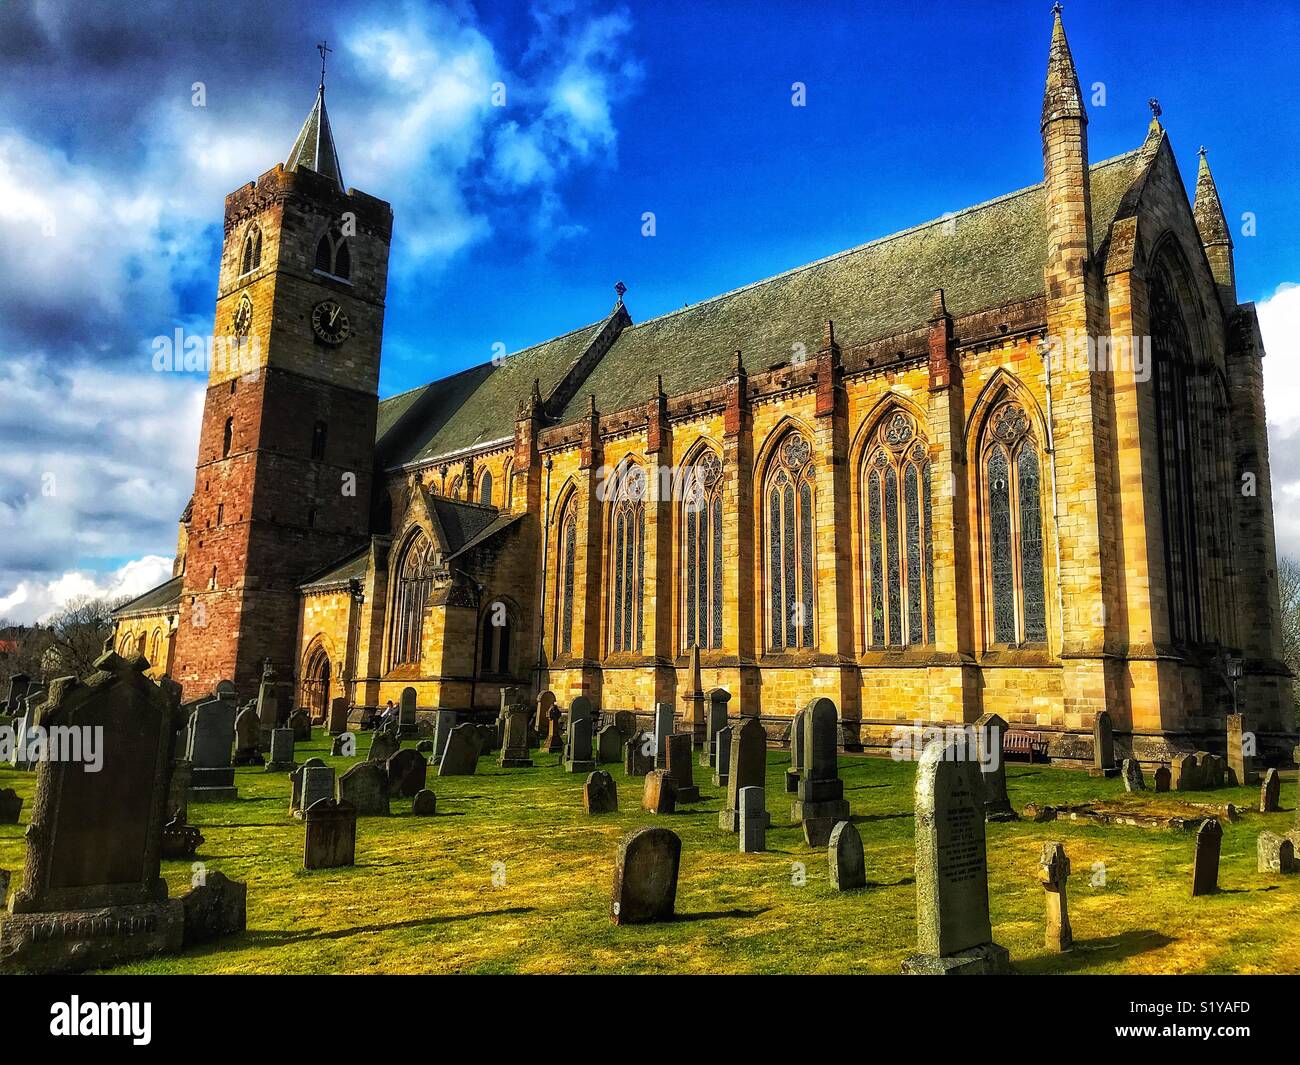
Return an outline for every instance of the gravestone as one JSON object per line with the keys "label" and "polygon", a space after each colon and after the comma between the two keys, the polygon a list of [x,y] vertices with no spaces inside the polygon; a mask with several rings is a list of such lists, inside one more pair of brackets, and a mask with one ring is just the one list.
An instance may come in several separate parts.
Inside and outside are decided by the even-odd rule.
{"label": "gravestone", "polygon": [[259,684],[257,703],[257,712],[261,733],[259,745],[263,750],[270,746],[272,731],[280,727],[279,709],[273,670],[269,662],[264,662],[262,679]]}
{"label": "gravestone", "polygon": [[806,843],[809,847],[820,848],[828,846],[831,835],[835,826],[838,822],[832,817],[811,817],[803,819],[800,823]]}
{"label": "gravestone", "polygon": [[163,860],[188,860],[193,858],[199,846],[204,842],[204,838],[197,828],[187,825],[177,816],[164,825],[161,839],[160,854]]}
{"label": "gravestone", "polygon": [[901,967],[904,974],[969,975],[1001,973],[1010,969],[1007,950],[992,941],[989,911],[984,817],[978,766],[965,758],[964,745],[954,737],[946,742],[932,742],[925,747],[918,763],[914,792],[917,935],[918,953],[908,958]]}
{"label": "gravestone", "polygon": [[15,737],[14,749],[11,755],[10,763],[15,769],[26,770],[30,768],[26,753],[27,746],[28,714],[22,714],[14,718],[13,726]]}
{"label": "gravestone", "polygon": [[547,689],[539,693],[535,702],[535,713],[534,724],[536,732],[542,736],[547,736],[551,717],[550,712],[555,706],[557,701],[554,692]]}
{"label": "gravestone", "polygon": [[1041,850],[1038,873],[1040,882],[1044,887],[1046,907],[1045,946],[1050,952],[1061,953],[1072,950],[1073,944],[1068,912],[1067,881],[1071,871],[1070,862],[1061,842],[1043,842]]}
{"label": "gravestone", "polygon": [[996,823],[1018,820],[1018,816],[1011,805],[1007,794],[1004,751],[1005,734],[1008,729],[1008,723],[997,714],[989,713],[980,717],[975,724],[979,757],[985,821]]}
{"label": "gravestone", "polygon": [[423,789],[414,796],[412,802],[412,815],[417,816],[434,816],[436,812],[436,798],[435,793],[427,789]]}
{"label": "gravestone", "polygon": [[131,959],[180,949],[185,911],[180,899],[169,899],[167,885],[160,875],[161,847],[180,688],[166,678],[154,685],[141,671],[142,659],[129,662],[110,651],[96,660],[95,671],[80,681],[69,677],[54,681],[42,708],[41,725],[49,729],[99,729],[101,762],[98,772],[88,773],[81,761],[43,759],[36,763],[35,795],[26,836],[26,857],[21,883],[0,915],[0,971],[36,973],[68,972],[107,967]]}
{"label": "gravestone", "polygon": [[1222,828],[1218,818],[1207,818],[1197,832],[1194,857],[1192,894],[1194,897],[1217,892],[1219,863],[1222,840]]}
{"label": "gravestone", "polygon": [[[13,789],[0,790],[0,823],[9,824],[17,824],[24,801]],[[4,900],[0,898],[0,905]]]}
{"label": "gravestone", "polygon": [[244,931],[246,927],[246,907],[247,885],[230,879],[219,871],[206,872],[204,882],[194,887],[180,899],[183,909],[183,946],[187,947]]}
{"label": "gravestone", "polygon": [[704,749],[700,758],[701,767],[715,768],[716,746],[716,736],[721,729],[727,726],[728,718],[728,704],[731,697],[729,692],[722,688],[712,688],[706,694]]}
{"label": "gravestone", "polygon": [[209,802],[228,801],[237,798],[231,757],[234,740],[237,705],[233,698],[217,698],[200,704],[192,715],[186,757],[193,765],[189,798],[190,802]]}
{"label": "gravestone", "polygon": [[386,816],[390,813],[388,782],[388,775],[384,767],[375,762],[359,761],[338,777],[338,798],[351,804],[358,816]]}
{"label": "gravestone", "polygon": [[601,729],[597,737],[596,751],[597,761],[603,764],[616,763],[621,760],[623,752],[623,738],[618,728],[614,725],[610,724]]}
{"label": "gravestone", "polygon": [[739,850],[743,853],[760,853],[766,851],[765,836],[768,819],[765,798],[765,788],[756,786],[746,786],[739,791],[740,815]]}
{"label": "gravestone", "polygon": [[1153,775],[1154,791],[1158,793],[1167,792],[1171,791],[1171,771],[1169,767],[1164,765],[1159,765],[1156,769]]}
{"label": "gravestone", "polygon": [[374,733],[368,757],[370,761],[383,764],[400,749],[400,740],[389,731],[382,730]]}
{"label": "gravestone", "polygon": [[1249,786],[1258,782],[1258,775],[1255,769],[1252,754],[1247,751],[1248,734],[1245,729],[1243,715],[1236,713],[1227,715],[1226,724],[1227,753],[1226,762],[1227,781],[1234,786]]}
{"label": "gravestone", "polygon": [[790,737],[791,763],[786,772],[785,787],[788,793],[797,794],[799,783],[806,765],[806,734],[804,726],[806,710],[799,710],[792,720]]}
{"label": "gravestone", "polygon": [[1122,774],[1126,792],[1137,792],[1146,790],[1146,784],[1142,772],[1140,764],[1137,759],[1129,758],[1122,761]]}
{"label": "gravestone", "polygon": [[611,916],[614,923],[620,925],[665,921],[673,918],[681,851],[681,840],[676,834],[665,828],[648,827],[632,832],[621,841],[616,862],[611,902]]}
{"label": "gravestone", "polygon": [[1261,784],[1260,813],[1276,812],[1280,811],[1280,793],[1281,781],[1277,768],[1269,768],[1265,773]]}
{"label": "gravestone", "polygon": [[305,815],[306,824],[303,863],[305,869],[329,868],[355,865],[355,853],[357,813],[350,803],[329,798],[320,798],[307,808]]}
{"label": "gravestone", "polygon": [[1089,774],[1097,777],[1110,777],[1116,775],[1118,771],[1115,761],[1112,720],[1108,711],[1102,710],[1097,712],[1094,722],[1093,737],[1093,764]]}
{"label": "gravestone", "polygon": [[534,764],[530,756],[529,737],[529,710],[523,703],[515,703],[503,710],[504,723],[500,761],[501,767],[512,768],[530,767]]}
{"label": "gravestone", "polygon": [[235,734],[233,764],[238,766],[249,765],[263,765],[264,761],[259,748],[261,737],[260,723],[255,706],[250,704],[236,715],[234,729]]}
{"label": "gravestone", "polygon": [[1198,752],[1197,757],[1201,773],[1202,787],[1210,789],[1221,788],[1225,783],[1227,772],[1227,764],[1225,759],[1209,752]]}
{"label": "gravestone", "polygon": [[1200,771],[1196,756],[1191,754],[1184,754],[1173,757],[1170,768],[1170,789],[1176,791],[1194,790],[1201,787]]}
{"label": "gravestone", "polygon": [[452,730],[456,725],[456,712],[452,710],[444,710],[440,709],[435,712],[434,751],[435,759],[440,762]]}
{"label": "gravestone", "polygon": [[593,770],[596,764],[592,754],[592,720],[585,716],[570,721],[565,753],[564,768],[569,773],[587,773]]}
{"label": "gravestone", "polygon": [[293,711],[289,716],[287,726],[294,731],[295,742],[311,742],[311,725],[310,716],[306,710],[300,708]]}
{"label": "gravestone", "polygon": [[658,814],[670,814],[675,812],[676,804],[676,793],[675,784],[668,771],[655,769],[648,772],[645,776],[642,801],[642,811]]}
{"label": "gravestone", "polygon": [[388,758],[385,765],[389,796],[395,798],[410,798],[425,787],[428,764],[424,756],[419,752],[411,748],[398,751]]}
{"label": "gravestone", "polygon": [[303,793],[303,784],[306,771],[311,768],[326,768],[326,764],[321,758],[312,757],[299,766],[290,774],[291,786],[291,794],[289,808],[291,814],[301,819],[304,807],[302,801]]}
{"label": "gravestone", "polygon": [[654,768],[653,747],[653,735],[648,732],[638,732],[631,737],[624,746],[624,771],[627,776],[644,776]]}
{"label": "gravestone", "polygon": [[306,810],[320,799],[335,799],[335,771],[332,767],[321,765],[314,766],[309,764],[300,769],[299,803],[294,815],[302,818]]}
{"label": "gravestone", "polygon": [[713,785],[722,788],[726,788],[728,783],[731,745],[734,734],[734,726],[728,725],[718,731],[715,737],[715,745]]}
{"label": "gravestone", "polygon": [[728,772],[726,805],[719,815],[719,827],[732,832],[738,832],[740,827],[739,790],[744,787],[753,786],[764,787],[766,775],[766,733],[756,717],[747,717],[736,734],[730,746],[730,762]]}
{"label": "gravestone", "polygon": [[666,770],[673,779],[676,801],[680,803],[694,803],[700,801],[700,791],[693,781],[692,747],[692,735],[684,733],[667,736],[666,753]]}
{"label": "gravestone", "polygon": [[849,802],[843,798],[843,783],[838,776],[838,713],[834,702],[827,698],[818,698],[811,701],[803,710],[803,729],[806,760],[798,783],[797,796],[791,807],[792,821],[830,820],[825,832],[827,840],[834,823],[849,818]]}
{"label": "gravestone", "polygon": [[667,749],[667,739],[673,733],[674,725],[674,712],[672,704],[666,703],[656,703],[653,716],[655,743],[655,769],[666,769]]}
{"label": "gravestone", "polygon": [[564,745],[564,724],[563,715],[558,707],[552,706],[548,712],[547,738],[546,747],[547,753],[562,753]]}
{"label": "gravestone", "polygon": [[1286,836],[1281,836],[1269,831],[1259,833],[1257,841],[1257,871],[1263,873],[1276,873],[1287,874],[1296,872],[1295,849],[1294,841]]}
{"label": "gravestone", "polygon": [[472,775],[475,773],[479,754],[479,744],[475,727],[471,722],[454,727],[449,733],[439,766],[438,776]]}
{"label": "gravestone", "polygon": [[590,773],[584,785],[583,794],[584,809],[590,815],[594,815],[617,812],[618,808],[616,784],[611,774],[605,771],[598,770]]}
{"label": "gravestone", "polygon": [[474,727],[479,745],[480,755],[499,749],[500,745],[497,724],[476,723]]}
{"label": "gravestone", "polygon": [[399,739],[415,738],[417,734],[417,723],[416,710],[417,694],[414,688],[408,686],[402,690],[400,696],[398,720]]}
{"label": "gravestone", "polygon": [[689,733],[692,737],[692,744],[695,749],[708,751],[708,724],[706,714],[706,694],[702,687],[702,678],[700,664],[700,649],[698,644],[693,644],[690,650],[688,698],[690,702],[690,724]]}
{"label": "gravestone", "polygon": [[327,715],[327,731],[332,736],[340,736],[348,731],[348,702],[346,697],[341,696],[332,699]]}
{"label": "gravestone", "polygon": [[292,771],[295,767],[294,756],[294,735],[292,729],[284,728],[278,728],[271,731],[270,738],[270,755],[264,770],[270,772]]}
{"label": "gravestone", "polygon": [[10,674],[4,708],[7,713],[16,715],[20,710],[31,686],[31,680],[29,675],[22,673]]}
{"label": "gravestone", "polygon": [[614,724],[624,740],[628,739],[637,731],[636,722],[636,714],[631,711],[615,711],[614,718]]}
{"label": "gravestone", "polygon": [[860,835],[851,821],[841,821],[833,828],[828,843],[828,865],[832,886],[841,892],[866,887],[864,848]]}
{"label": "gravestone", "polygon": [[188,820],[188,807],[189,789],[192,777],[192,764],[182,759],[178,759],[172,763],[167,799],[166,813],[184,823]]}

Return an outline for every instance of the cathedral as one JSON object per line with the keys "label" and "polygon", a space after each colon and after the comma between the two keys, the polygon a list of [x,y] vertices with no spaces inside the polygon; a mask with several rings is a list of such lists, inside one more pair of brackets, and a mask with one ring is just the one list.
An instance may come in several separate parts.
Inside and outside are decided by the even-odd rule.
{"label": "cathedral", "polygon": [[286,161],[227,196],[214,333],[248,340],[254,361],[214,364],[208,381],[192,498],[181,519],[174,578],[118,611],[116,642],[198,696],[228,678],[249,698],[268,669],[287,704],[322,714],[340,696],[358,713],[415,689],[418,711],[494,712],[506,686],[643,714],[665,701],[690,718],[697,688],[726,688],[731,716],[757,716],[775,740],[811,697],[829,696],[840,710],[845,748],[885,751],[901,726],[969,722],[995,712],[1058,763],[1087,761],[1097,712],[1109,710],[1119,750],[1147,762],[1222,743],[1226,715],[1239,708],[1266,759],[1295,744],[1295,709],[1281,638],[1259,331],[1254,305],[1236,300],[1232,236],[1203,149],[1190,198],[1158,110],[1136,149],[1099,162],[1089,159],[1086,108],[1058,9],[1052,27],[1040,130],[1044,173],[1039,183],[649,320],[635,321],[619,283],[609,312],[561,336],[380,401],[377,390],[393,212],[387,203],[345,186],[322,87]]}

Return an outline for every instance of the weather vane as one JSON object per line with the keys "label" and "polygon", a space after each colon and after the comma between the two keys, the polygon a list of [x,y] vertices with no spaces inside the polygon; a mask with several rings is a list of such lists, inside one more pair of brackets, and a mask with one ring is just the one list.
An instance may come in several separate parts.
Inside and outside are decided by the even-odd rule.
{"label": "weather vane", "polygon": [[1159,119],[1163,113],[1159,101],[1153,97],[1148,100],[1148,105],[1150,108],[1154,118]]}
{"label": "weather vane", "polygon": [[322,40],[316,47],[321,56],[321,72],[320,83],[322,87],[324,86],[327,54],[334,50],[329,48],[326,40]]}

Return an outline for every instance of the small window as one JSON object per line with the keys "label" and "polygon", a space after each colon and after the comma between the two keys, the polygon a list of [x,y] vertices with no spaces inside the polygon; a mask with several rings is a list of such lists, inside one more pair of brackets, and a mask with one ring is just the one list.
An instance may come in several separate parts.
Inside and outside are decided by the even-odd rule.
{"label": "small window", "polygon": [[233,437],[233,417],[228,417],[225,422],[223,433],[222,456],[224,458],[229,456],[231,450]]}
{"label": "small window", "polygon": [[324,460],[325,454],[327,427],[325,421],[317,421],[313,428],[311,451],[311,458],[315,460]]}
{"label": "small window", "polygon": [[318,242],[315,259],[315,268],[327,273],[333,273],[332,267],[333,263],[333,254],[330,240],[328,235],[323,235]]}
{"label": "small window", "polygon": [[210,577],[208,585],[209,590],[215,590],[217,586],[217,568],[214,564],[211,569]]}
{"label": "small window", "polygon": [[255,226],[250,229],[245,239],[241,267],[241,274],[247,274],[260,267],[262,244],[262,236],[259,229]]}
{"label": "small window", "polygon": [[219,527],[223,524],[224,512],[224,503],[218,503],[217,510],[216,522]]}
{"label": "small window", "polygon": [[237,383],[237,379],[232,378],[230,382],[230,394],[233,395],[236,393]]}
{"label": "small window", "polygon": [[485,505],[492,505],[492,500],[493,482],[491,473],[485,470],[480,481],[478,503]]}
{"label": "small window", "polygon": [[316,270],[344,280],[349,280],[351,271],[350,252],[347,239],[336,225],[320,237],[316,247],[314,266]]}
{"label": "small window", "polygon": [[316,507],[310,507],[307,512],[307,527],[312,528],[316,527],[317,511]]}

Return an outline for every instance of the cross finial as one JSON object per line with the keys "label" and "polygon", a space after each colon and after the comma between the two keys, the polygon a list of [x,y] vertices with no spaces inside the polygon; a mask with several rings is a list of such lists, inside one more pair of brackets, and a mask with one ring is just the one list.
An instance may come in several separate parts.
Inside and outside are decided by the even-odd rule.
{"label": "cross finial", "polygon": [[1063,5],[1057,0],[1053,5],[1052,11],[1054,15],[1058,15],[1059,16],[1063,9]]}
{"label": "cross finial", "polygon": [[326,40],[321,40],[316,47],[321,56],[321,70],[320,85],[323,90],[325,81],[326,61],[327,54],[334,50],[329,48]]}
{"label": "cross finial", "polygon": [[1203,144],[1199,149],[1198,153],[1201,158],[1205,158],[1207,154],[1207,149]]}
{"label": "cross finial", "polygon": [[1148,101],[1148,105],[1152,112],[1153,118],[1159,119],[1162,114],[1162,108],[1157,98],[1152,97]]}

